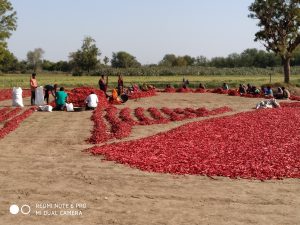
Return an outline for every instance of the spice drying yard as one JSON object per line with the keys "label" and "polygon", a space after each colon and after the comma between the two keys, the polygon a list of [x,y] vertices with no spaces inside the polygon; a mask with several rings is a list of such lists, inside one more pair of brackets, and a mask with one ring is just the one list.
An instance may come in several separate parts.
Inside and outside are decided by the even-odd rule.
{"label": "spice drying yard", "polygon": [[[226,143],[233,141],[240,141],[240,127],[236,125],[231,129],[225,125],[236,120],[241,120],[245,126],[254,123],[261,129],[260,120],[253,120],[252,113],[240,114],[238,119],[231,115],[252,110],[260,98],[246,98],[208,93],[203,94],[193,93],[157,93],[156,96],[129,101],[124,105],[116,105],[117,113],[127,107],[131,110],[130,114],[136,123],[141,123],[134,114],[136,108],[142,108],[146,117],[151,119],[149,108],[179,108],[179,111],[188,107],[194,109],[204,107],[209,111],[223,107],[229,107],[232,111],[226,111],[205,117],[195,116],[177,121],[157,122],[151,125],[132,125],[130,135],[120,139],[110,138],[106,140],[109,144],[99,148],[104,143],[98,145],[87,143],[93,129],[92,113],[87,111],[74,113],[58,112],[47,113],[35,112],[21,123],[18,128],[0,140],[0,210],[1,224],[208,224],[298,224],[300,220],[300,183],[299,179],[272,179],[266,175],[270,170],[268,163],[263,170],[258,170],[257,176],[253,173],[246,179],[249,173],[238,169],[232,165],[223,163],[219,157],[217,162],[207,162],[215,165],[215,167],[190,169],[189,161],[196,159],[192,157],[180,158],[178,154],[182,155],[198,143],[205,146],[205,142],[198,142],[192,134],[204,123],[206,129],[212,129],[211,123],[217,123],[231,133],[224,135],[218,132],[223,129],[198,131],[207,142],[212,140],[204,134],[215,135],[213,151],[224,147],[223,155],[228,162],[237,160],[234,154],[226,149]],[[57,217],[53,216],[14,216],[7,213],[9,205],[13,203],[34,205],[43,202],[79,202],[87,204],[82,216]],[[261,139],[263,148],[273,145],[287,150],[299,147],[299,112],[288,107],[272,113],[277,124],[286,125],[291,129],[285,132],[291,132],[291,144],[287,147],[284,139],[279,142]],[[290,164],[294,169],[289,171],[289,165],[279,162],[271,168],[272,176],[299,177],[298,158],[294,157]],[[146,150],[159,152],[165,140],[172,147],[170,155],[178,155],[171,160],[169,153],[148,155]],[[256,148],[254,137],[249,131],[254,127],[249,127],[240,146],[248,146],[251,141]],[[142,146],[146,152],[122,151],[124,147],[128,147],[124,141],[132,141],[130,145],[136,149]],[[245,177],[234,179],[224,177],[230,168],[235,170],[235,177]],[[10,105],[10,100],[0,101],[0,109]],[[202,174],[205,170],[209,176],[183,175],[177,174]],[[239,152],[241,156],[248,154],[250,162],[256,155]],[[280,124],[281,112],[288,116]],[[180,148],[177,154],[174,147],[177,140]],[[137,157],[126,157],[121,154],[137,154]],[[199,157],[203,152],[193,151],[193,155]],[[84,151],[91,148],[96,156]],[[220,171],[220,165],[225,166],[224,175]],[[274,152],[287,160],[281,151]],[[179,126],[187,123],[181,133]],[[210,119],[203,122],[190,123],[188,122]],[[145,165],[145,160],[151,162],[153,166]],[[265,158],[269,159],[265,151],[261,151]],[[25,104],[28,108],[29,99],[25,98]],[[263,112],[259,112],[258,117],[263,118]],[[290,151],[289,157],[298,152]],[[109,128],[109,123],[105,119],[105,125]],[[112,161],[105,160],[103,155]],[[261,161],[259,156],[255,162]],[[168,167],[158,167],[162,165],[168,165]],[[161,112],[164,118],[168,117]],[[237,159],[246,160],[242,157]]]}

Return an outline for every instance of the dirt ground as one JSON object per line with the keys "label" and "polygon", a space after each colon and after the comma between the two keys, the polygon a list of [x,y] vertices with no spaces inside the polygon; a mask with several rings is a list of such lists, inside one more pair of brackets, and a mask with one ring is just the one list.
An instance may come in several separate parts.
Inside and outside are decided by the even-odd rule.
{"label": "dirt ground", "polygon": [[[201,224],[281,224],[300,224],[300,180],[295,179],[273,180],[264,182],[256,180],[233,179],[218,177],[211,178],[200,176],[176,176],[167,174],[149,173],[111,162],[103,161],[101,157],[92,156],[83,151],[90,146],[84,142],[90,135],[93,124],[90,120],[91,112],[55,112],[49,113],[35,112],[32,116],[25,120],[19,128],[0,141],[0,225],[43,224],[69,224],[73,225],[86,224],[124,224],[128,225],[143,224],[153,224],[157,225],[170,224],[184,224],[188,225]],[[166,106],[170,108],[179,107],[201,107],[214,108],[224,106],[228,106],[234,109],[233,113],[251,110],[259,100],[253,99],[213,94],[159,94],[159,96],[127,102],[125,106],[133,108],[154,106],[159,107]],[[128,139],[134,139],[156,134],[190,121],[149,126],[136,126]],[[67,209],[54,209],[54,204],[74,204],[76,210],[81,211],[82,215],[50,215],[54,211],[71,211]],[[27,216],[20,213],[13,215],[8,212],[11,204],[30,206],[31,210]],[[0,102],[0,107],[10,105],[10,101]],[[48,204],[48,208],[42,210],[40,204]]]}

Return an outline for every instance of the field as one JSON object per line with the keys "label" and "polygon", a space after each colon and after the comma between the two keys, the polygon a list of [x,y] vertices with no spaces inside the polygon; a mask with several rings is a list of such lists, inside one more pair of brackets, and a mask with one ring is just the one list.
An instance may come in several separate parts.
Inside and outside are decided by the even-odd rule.
{"label": "field", "polygon": [[[228,75],[219,76],[213,75],[198,76],[192,75],[194,76],[186,76],[184,77],[190,81],[190,87],[198,87],[200,82],[204,83],[208,88],[218,87],[224,82],[228,83],[230,87],[237,87],[241,83],[245,84],[250,83],[259,86],[263,84],[268,84],[270,80],[270,77],[265,75],[246,76]],[[40,85],[44,85],[56,83],[60,86],[69,87],[67,88],[73,87],[88,86],[97,87],[99,78],[98,76],[73,76],[70,74],[38,74],[37,78]],[[132,83],[136,83],[141,84],[145,82],[146,83],[155,85],[157,87],[164,88],[167,84],[171,84],[176,87],[180,87],[183,77],[181,76],[125,76],[124,79],[124,85],[127,86]],[[30,74],[7,74],[3,75],[0,75],[0,88],[7,88],[16,86],[20,86],[24,88],[29,88],[29,84]],[[291,84],[295,86],[300,85],[300,75],[291,75]],[[282,74],[277,74],[272,76],[272,83],[283,83],[283,78]],[[116,86],[117,82],[117,77],[112,75],[109,79],[109,83],[111,87]]]}
{"label": "field", "polygon": [[[2,203],[0,207],[1,224],[85,224],[89,225],[112,224],[132,225],[139,224],[186,224],[190,225],[203,224],[298,224],[300,220],[299,212],[300,208],[300,178],[299,142],[300,111],[299,102],[293,102],[294,107],[256,111],[255,106],[263,98],[249,98],[209,93],[167,93],[157,92],[155,96],[134,99],[120,105],[107,106],[100,94],[101,105],[96,111],[70,112],[34,112],[22,121],[18,118],[19,124],[7,134],[2,131],[3,137],[0,141],[0,199]],[[70,88],[86,84],[97,83],[98,77],[77,77],[58,75],[42,75],[38,77],[41,84],[56,82]],[[231,84],[240,82],[267,83],[267,78],[262,79],[255,77],[246,79],[231,76],[217,77],[192,77],[187,77],[190,81],[217,84],[226,81]],[[51,214],[53,209],[42,208],[40,204],[79,204],[78,209],[83,215],[64,216]],[[11,100],[0,101],[0,111],[3,115],[0,124],[1,131],[6,127],[10,117],[4,111],[15,110],[14,114],[21,113],[17,110],[8,108],[11,104]],[[30,215],[10,215],[7,210],[11,204],[23,205],[27,203],[31,208]],[[12,79],[2,76],[5,89],[18,82],[19,86],[27,85],[28,76],[18,75]],[[180,83],[183,77],[146,77],[148,83]],[[125,77],[126,82],[143,82],[141,77]],[[154,118],[149,109],[153,110],[164,118]],[[25,100],[26,109],[31,110],[28,96]],[[99,135],[93,142],[87,142],[95,133]],[[289,106],[290,100],[281,100],[280,104]],[[129,118],[134,122],[129,127]],[[127,109],[128,114],[120,114]],[[298,82],[295,76],[292,81]]]}

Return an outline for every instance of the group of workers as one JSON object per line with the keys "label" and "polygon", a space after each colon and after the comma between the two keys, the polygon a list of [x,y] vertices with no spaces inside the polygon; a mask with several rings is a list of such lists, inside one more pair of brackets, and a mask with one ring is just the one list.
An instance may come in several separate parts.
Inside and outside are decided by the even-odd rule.
{"label": "group of workers", "polygon": [[[53,110],[63,111],[66,107],[66,105],[68,102],[68,95],[65,91],[64,87],[60,87],[58,92],[57,90],[58,88],[58,84],[51,85],[49,84],[44,86],[44,100],[47,104],[48,105],[49,104],[49,100],[50,94],[52,95],[55,100],[55,107]],[[86,110],[92,110],[96,108],[99,102],[98,97],[94,92],[91,92],[89,96],[85,99],[86,106]],[[36,97],[35,92],[38,86],[38,83],[36,79],[36,73],[33,73],[30,80],[31,96],[31,105],[35,105],[35,99]]]}
{"label": "group of workers", "polygon": [[142,91],[146,91],[151,90],[156,88],[152,85],[151,85],[144,83],[139,87],[139,85],[130,83],[132,84],[131,85],[125,88],[124,86],[123,77],[120,75],[118,75],[117,87],[112,89],[112,94],[110,95],[107,94],[108,80],[108,76],[106,76],[102,75],[99,80],[98,84],[100,89],[104,92],[109,101],[109,102],[117,104],[126,102],[131,94]]}
{"label": "group of workers", "polygon": [[[98,84],[100,89],[104,92],[106,96],[111,103],[122,103],[127,101],[129,95],[135,92],[141,91],[146,91],[150,89],[154,89],[154,86],[145,84],[145,83],[140,87],[136,84],[132,84],[128,88],[124,88],[124,84],[122,76],[120,74],[118,77],[117,87],[112,90],[112,95],[107,94],[108,80],[108,76],[106,76],[106,80],[103,74],[99,80]],[[262,93],[267,97],[273,97],[277,99],[288,99],[290,96],[290,92],[284,87],[278,87],[274,95],[271,86],[262,86],[260,89],[255,86],[250,84],[245,85],[240,83],[238,91],[241,95],[248,94],[258,95]],[[57,84],[51,85],[49,84],[44,86],[44,101],[49,105],[49,100],[50,94],[54,97],[56,106],[53,110],[64,110],[68,101],[68,95],[65,91],[64,87],[60,87],[58,92],[57,90],[58,88]],[[87,110],[91,110],[96,108],[98,104],[98,99],[97,95],[92,91],[85,101]],[[36,73],[33,73],[30,80],[31,96],[31,105],[35,105],[35,93],[38,83],[36,79]],[[189,84],[189,81],[183,78],[182,87],[186,89]],[[227,83],[223,83],[221,87],[224,90],[229,90],[229,86]],[[205,89],[205,84],[200,83],[198,88]]]}
{"label": "group of workers", "polygon": [[274,93],[271,86],[261,86],[261,88],[260,89],[253,85],[249,84],[246,86],[242,84],[240,84],[239,87],[239,92],[241,95],[246,94],[251,94],[258,95],[262,93],[264,96],[269,97],[273,97],[277,99],[288,99],[290,96],[290,92],[284,87],[278,87],[276,92]]}

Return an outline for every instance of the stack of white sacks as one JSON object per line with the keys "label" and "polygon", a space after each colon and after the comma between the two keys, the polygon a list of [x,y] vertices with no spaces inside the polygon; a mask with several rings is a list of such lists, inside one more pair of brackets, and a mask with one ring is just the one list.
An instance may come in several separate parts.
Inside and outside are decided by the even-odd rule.
{"label": "stack of white sacks", "polygon": [[[51,112],[53,108],[53,107],[49,105],[45,105],[44,100],[44,91],[43,86],[39,86],[41,87],[37,87],[35,91],[35,105],[38,106],[40,111],[46,111]],[[13,87],[12,96],[12,106],[19,107],[24,107],[22,95],[22,91],[23,92],[21,87]]]}

